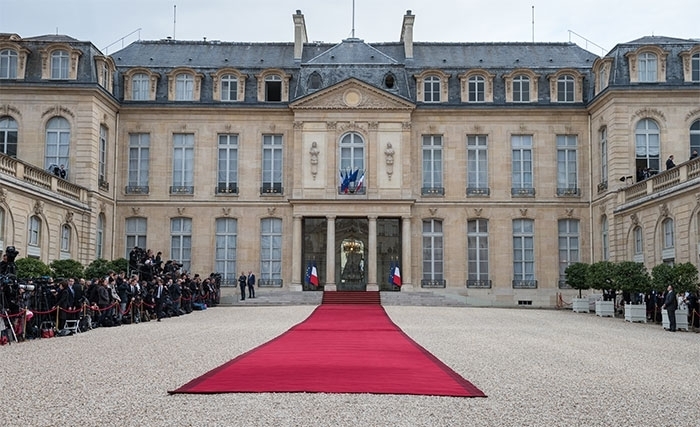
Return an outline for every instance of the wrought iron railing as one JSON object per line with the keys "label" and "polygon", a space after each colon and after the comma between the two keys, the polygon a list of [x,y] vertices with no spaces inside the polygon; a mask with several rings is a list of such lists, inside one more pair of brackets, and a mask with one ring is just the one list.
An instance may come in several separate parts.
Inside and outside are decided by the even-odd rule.
{"label": "wrought iron railing", "polygon": [[446,280],[442,279],[422,279],[421,282],[421,287],[424,288],[446,288]]}
{"label": "wrought iron railing", "polygon": [[422,187],[421,190],[421,194],[425,196],[444,196],[445,192],[445,188],[443,187]]}
{"label": "wrought iron railing", "polygon": [[490,194],[490,188],[488,187],[467,187],[466,191],[466,195],[469,196],[473,196],[477,197],[482,196],[489,196]]}
{"label": "wrought iron railing", "polygon": [[515,197],[534,197],[535,195],[535,189],[533,188],[511,188],[511,195]]}
{"label": "wrought iron railing", "polygon": [[283,287],[283,279],[258,279],[258,287],[262,288],[264,287],[275,288],[279,288]]}
{"label": "wrought iron railing", "polygon": [[538,287],[537,284],[537,280],[512,280],[512,285],[514,289],[535,289]]}
{"label": "wrought iron railing", "polygon": [[149,194],[149,186],[130,185],[125,187],[125,193],[128,194]]}
{"label": "wrought iron railing", "polygon": [[484,289],[491,288],[492,286],[492,281],[490,280],[467,280],[466,283],[466,287],[468,288],[479,289]]}

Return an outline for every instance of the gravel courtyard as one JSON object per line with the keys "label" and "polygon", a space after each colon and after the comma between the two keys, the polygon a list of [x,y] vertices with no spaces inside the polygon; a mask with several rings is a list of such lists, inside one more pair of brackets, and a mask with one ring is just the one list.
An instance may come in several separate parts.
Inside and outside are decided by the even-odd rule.
{"label": "gravel courtyard", "polygon": [[284,332],[307,317],[314,306],[218,307],[173,319],[111,328],[101,328],[74,336],[37,340],[0,347],[0,425],[8,426],[304,426],[700,426],[700,335],[692,332],[669,333],[656,324],[633,324],[615,319],[555,310],[385,306],[392,320],[412,338],[486,393],[489,397],[469,399],[422,396],[350,394],[275,394],[167,395],[173,389]]}

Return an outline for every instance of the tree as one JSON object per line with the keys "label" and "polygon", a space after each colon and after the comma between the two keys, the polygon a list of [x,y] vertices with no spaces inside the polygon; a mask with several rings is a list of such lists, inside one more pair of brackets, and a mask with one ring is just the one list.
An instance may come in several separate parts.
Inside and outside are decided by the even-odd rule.
{"label": "tree", "polygon": [[84,269],[83,265],[79,262],[75,260],[69,259],[63,260],[55,260],[50,263],[50,267],[53,271],[53,278],[73,278],[78,279],[84,277]]}
{"label": "tree", "polygon": [[90,280],[100,277],[105,277],[108,273],[111,268],[110,266],[110,262],[105,259],[96,259],[90,263],[84,272],[86,278]]}
{"label": "tree", "polygon": [[645,266],[641,263],[630,261],[622,261],[617,264],[615,270],[615,280],[619,287],[623,292],[629,292],[630,294],[645,293],[651,290],[651,280],[648,272]]}
{"label": "tree", "polygon": [[122,271],[126,273],[127,271],[128,273],[128,260],[124,258],[119,258],[109,262],[108,266],[109,264],[110,269],[118,273]]}
{"label": "tree", "polygon": [[52,271],[49,266],[42,262],[40,259],[26,257],[17,260],[15,262],[17,269],[17,277],[24,279],[37,278],[51,276]]}
{"label": "tree", "polygon": [[698,272],[697,267],[688,261],[687,263],[676,264],[672,266],[668,264],[659,264],[652,269],[652,273],[654,289],[658,291],[664,291],[668,285],[672,285],[677,293],[683,293],[687,291],[692,292],[697,292],[699,283],[698,278]]}
{"label": "tree", "polygon": [[587,272],[587,281],[590,286],[595,289],[606,290],[619,290],[615,281],[615,265],[609,261],[599,261],[590,265]]}
{"label": "tree", "polygon": [[652,289],[656,291],[661,292],[665,291],[668,285],[675,283],[674,273],[674,269],[672,265],[664,263],[656,265],[652,269]]}
{"label": "tree", "polygon": [[578,262],[569,265],[565,270],[566,280],[567,284],[573,288],[579,290],[579,298],[583,297],[582,296],[582,291],[590,288],[591,287],[588,281],[588,275],[589,265],[585,263]]}

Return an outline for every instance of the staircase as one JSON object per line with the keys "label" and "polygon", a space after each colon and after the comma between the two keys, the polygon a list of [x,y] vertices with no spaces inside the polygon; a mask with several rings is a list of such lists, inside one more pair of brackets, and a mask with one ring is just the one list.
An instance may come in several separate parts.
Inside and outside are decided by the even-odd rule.
{"label": "staircase", "polygon": [[381,304],[380,292],[376,291],[365,291],[361,292],[355,291],[333,291],[331,292],[323,292],[322,304]]}

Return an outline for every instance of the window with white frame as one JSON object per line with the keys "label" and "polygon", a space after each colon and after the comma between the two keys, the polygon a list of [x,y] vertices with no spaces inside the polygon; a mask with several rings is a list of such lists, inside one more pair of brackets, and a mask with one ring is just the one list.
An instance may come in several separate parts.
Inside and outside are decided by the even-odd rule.
{"label": "window with white frame", "polygon": [[270,193],[281,194],[283,190],[283,140],[282,135],[263,135],[262,170],[262,185],[261,194]]}
{"label": "window with white frame", "polygon": [[105,228],[106,220],[104,214],[100,213],[97,218],[96,229],[96,248],[95,259],[103,259],[105,254],[104,252],[105,236]]}
{"label": "window with white frame", "polygon": [[644,119],[639,121],[636,127],[635,136],[636,166],[638,170],[650,169],[654,173],[659,172],[660,160],[660,134],[659,127],[656,122],[650,119]]}
{"label": "window with white frame", "polygon": [[639,55],[637,59],[638,65],[638,82],[657,82],[657,55],[652,53],[646,52]]}
{"label": "window with white frame", "polygon": [[640,226],[636,226],[638,227],[635,227],[633,232],[634,244],[634,255],[642,255],[643,253],[643,230]]}
{"label": "window with white frame", "polygon": [[691,81],[696,82],[700,82],[700,53],[696,53],[691,56]]}
{"label": "window with white frame", "polygon": [[63,50],[58,50],[51,53],[51,79],[69,79],[69,65],[70,57],[68,52]]}
{"label": "window with white frame", "polygon": [[607,261],[609,258],[609,246],[608,225],[608,221],[606,216],[603,216],[601,223],[601,242],[602,256],[602,260]]}
{"label": "window with white frame", "polygon": [[535,287],[535,271],[534,248],[534,220],[528,219],[515,219],[512,224],[513,228],[513,274],[514,286],[521,287]]}
{"label": "window with white frame", "polygon": [[524,75],[519,75],[514,77],[512,81],[513,97],[513,102],[521,102],[523,103],[530,102],[530,78]]}
{"label": "window with white frame", "polygon": [[600,131],[600,146],[601,168],[601,183],[604,184],[604,187],[607,188],[608,178],[608,148],[607,131],[607,127],[603,127]]}
{"label": "window with white frame", "polygon": [[467,195],[489,195],[488,174],[488,156],[487,135],[467,135]]}
{"label": "window with white frame", "polygon": [[147,248],[147,219],[140,217],[134,217],[125,219],[125,240],[126,244],[125,249],[125,258],[129,260],[129,254],[132,249],[137,246],[143,249]]}
{"label": "window with white frame", "polygon": [[149,100],[150,94],[149,87],[150,79],[148,75],[144,73],[138,73],[133,76],[131,80],[132,100],[138,101],[142,101]]}
{"label": "window with white frame", "polygon": [[222,275],[222,279],[231,282],[236,280],[237,276],[236,266],[237,252],[237,220],[232,218],[217,218],[215,226],[216,231],[215,242],[215,270]]}
{"label": "window with white frame", "polygon": [[260,251],[261,249],[260,258],[261,263],[260,270],[260,279],[266,282],[276,283],[281,281],[282,257],[282,220],[278,218],[263,218],[261,222]]}
{"label": "window with white frame", "polygon": [[700,120],[696,120],[691,124],[690,129],[690,152],[691,156],[700,153]]}
{"label": "window with white frame", "polygon": [[561,196],[565,195],[572,196],[576,196],[580,194],[578,185],[577,162],[577,135],[556,135],[557,153],[557,194]]}
{"label": "window with white frame", "polygon": [[218,137],[218,168],[217,193],[222,194],[238,194],[238,135],[234,134],[220,134]]}
{"label": "window with white frame", "polygon": [[18,55],[16,51],[9,49],[0,50],[0,79],[17,79],[18,59]]}
{"label": "window with white frame", "polygon": [[605,66],[601,66],[598,71],[597,76],[598,74],[599,90],[600,91],[601,91],[606,88],[607,88],[608,85],[607,70]]}
{"label": "window with white frame", "polygon": [[171,235],[170,258],[182,264],[182,269],[186,271],[191,271],[191,258],[192,236],[192,222],[191,218],[171,218]]}
{"label": "window with white frame", "polygon": [[[350,192],[354,193],[358,183],[365,173],[364,159],[365,147],[365,142],[363,136],[353,131],[342,136],[340,140],[339,149],[340,160],[339,158],[341,183],[339,192],[344,193]],[[344,182],[347,175],[347,182]],[[347,190],[344,186],[348,186]]]}
{"label": "window with white frame", "polygon": [[424,92],[424,102],[429,103],[435,103],[440,102],[441,91],[440,84],[441,86],[441,81],[439,77],[434,75],[426,76],[423,82]]}
{"label": "window with white frame", "polygon": [[71,228],[69,224],[64,224],[61,228],[61,238],[60,243],[61,259],[67,259],[66,256],[70,259],[71,235]]}
{"label": "window with white frame", "polygon": [[99,145],[98,172],[98,179],[100,183],[107,183],[107,128],[101,124],[100,128]]}
{"label": "window with white frame", "polygon": [[478,75],[474,75],[469,77],[468,82],[468,102],[485,102],[485,80],[483,76]]}
{"label": "window with white frame", "polygon": [[54,117],[48,121],[46,128],[45,166],[48,170],[49,167],[64,165],[67,171],[69,168],[69,154],[71,130],[69,122],[64,117]]}
{"label": "window with white frame", "polygon": [[134,133],[129,135],[128,185],[127,193],[148,193],[149,180],[150,148],[150,134],[144,133]]}
{"label": "window with white frame", "polygon": [[476,219],[467,221],[467,266],[468,270],[467,287],[490,287],[489,274],[489,250],[488,227],[488,220],[484,219]]}
{"label": "window with white frame", "polygon": [[270,102],[282,102],[282,79],[279,75],[275,74],[271,74],[264,78],[265,90],[265,101]]}
{"label": "window with white frame", "polygon": [[12,157],[17,157],[18,126],[17,123],[12,117],[6,116],[0,118],[0,152]]}
{"label": "window with white frame", "polygon": [[579,232],[579,220],[575,219],[560,219],[558,222],[558,236],[559,258],[559,282],[563,284],[566,280],[566,268],[571,265],[580,261]]}
{"label": "window with white frame", "polygon": [[574,94],[575,86],[575,80],[573,76],[569,75],[563,75],[557,78],[557,101],[563,103],[574,102],[575,100]]}
{"label": "window with white frame", "polygon": [[221,77],[221,101],[225,101],[229,102],[238,100],[238,78],[234,75],[230,74],[226,74]]}
{"label": "window with white frame", "polygon": [[511,135],[512,155],[512,195],[524,195],[529,196],[534,195],[533,176],[533,154],[532,149],[533,143],[533,139],[532,135]]}
{"label": "window with white frame", "polygon": [[194,189],[194,134],[173,134],[173,172],[171,193],[181,193],[192,194]]}
{"label": "window with white frame", "polygon": [[444,195],[443,178],[443,160],[442,135],[423,135],[422,140],[422,194],[427,195]]}
{"label": "window with white frame", "polygon": [[423,283],[428,282],[427,286],[434,286],[444,283],[443,278],[443,265],[444,261],[443,240],[443,225],[441,220],[433,219],[428,220],[423,220],[422,225],[422,273]]}
{"label": "window with white frame", "polygon": [[41,220],[38,216],[34,215],[29,218],[28,237],[28,245],[38,247],[41,243]]}
{"label": "window with white frame", "polygon": [[674,234],[674,220],[668,218],[663,221],[662,227],[663,231],[663,250],[669,249],[673,249],[675,247]]}
{"label": "window with white frame", "polygon": [[192,75],[185,73],[181,73],[176,75],[175,98],[176,101],[192,101],[194,98],[194,78]]}

